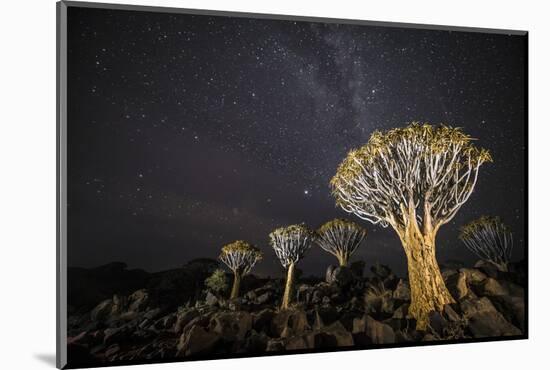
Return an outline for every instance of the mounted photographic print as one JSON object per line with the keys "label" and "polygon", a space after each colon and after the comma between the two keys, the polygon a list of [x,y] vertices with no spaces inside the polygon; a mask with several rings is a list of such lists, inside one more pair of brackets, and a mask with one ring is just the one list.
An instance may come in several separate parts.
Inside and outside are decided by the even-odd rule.
{"label": "mounted photographic print", "polygon": [[58,367],[74,368],[350,350],[527,338],[527,32],[101,4],[62,2],[58,6]]}

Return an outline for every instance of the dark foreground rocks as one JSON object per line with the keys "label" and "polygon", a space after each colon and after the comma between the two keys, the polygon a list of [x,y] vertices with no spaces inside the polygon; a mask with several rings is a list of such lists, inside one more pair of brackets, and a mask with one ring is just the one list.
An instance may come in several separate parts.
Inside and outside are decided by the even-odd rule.
{"label": "dark foreground rocks", "polygon": [[[295,304],[291,309],[283,311],[278,309],[283,288],[281,280],[249,280],[240,298],[229,301],[202,288],[197,292],[185,291],[186,297],[197,296],[175,309],[165,295],[155,290],[154,285],[127,293],[115,293],[88,310],[78,309],[69,318],[68,356],[71,364],[86,364],[137,360],[142,361],[181,358],[203,358],[236,354],[257,354],[272,352],[343,348],[366,348],[373,346],[410,342],[469,339],[521,335],[525,327],[524,286],[524,273],[520,265],[514,266],[506,273],[502,273],[482,263],[473,268],[456,266],[442,267],[442,274],[456,303],[446,306],[442,312],[432,312],[427,331],[416,331],[416,321],[409,316],[410,290],[407,280],[396,277],[387,266],[379,265],[372,267],[370,277],[363,277],[363,266],[329,268],[323,281],[309,279],[307,284],[298,282],[295,291]],[[166,293],[174,288],[159,276]]]}

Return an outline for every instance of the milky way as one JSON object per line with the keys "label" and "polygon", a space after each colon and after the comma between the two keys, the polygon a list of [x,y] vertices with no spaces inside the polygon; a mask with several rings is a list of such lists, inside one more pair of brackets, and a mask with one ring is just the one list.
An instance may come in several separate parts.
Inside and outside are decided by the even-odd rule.
{"label": "milky way", "polygon": [[[68,76],[69,98],[68,135],[69,266],[94,266],[116,260],[153,271],[180,266],[194,257],[216,258],[222,245],[241,238],[260,246],[266,256],[256,269],[261,274],[279,275],[281,268],[269,246],[267,234],[276,227],[303,221],[314,228],[334,217],[347,217],[363,224],[369,234],[353,259],[387,263],[400,273],[405,272],[405,258],[395,232],[365,222],[336,208],[328,184],[348,150],[365,144],[371,133],[417,121],[461,126],[494,154],[495,162],[482,168],[475,192],[456,217],[438,233],[438,260],[476,261],[457,239],[459,226],[484,214],[501,216],[514,232],[516,260],[523,256],[525,212],[525,36],[288,21],[90,9],[70,7],[69,12]],[[321,274],[333,258],[315,246],[298,266],[307,274]]]}

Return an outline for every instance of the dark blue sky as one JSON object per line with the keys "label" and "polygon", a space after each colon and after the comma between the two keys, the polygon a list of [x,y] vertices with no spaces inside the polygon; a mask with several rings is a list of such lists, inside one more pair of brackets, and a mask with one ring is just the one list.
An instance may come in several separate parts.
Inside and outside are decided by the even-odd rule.
{"label": "dark blue sky", "polygon": [[[453,221],[441,229],[437,237],[439,262],[454,258],[470,263],[476,259],[457,240],[459,226],[484,214],[501,216],[514,232],[516,260],[523,255],[525,188],[525,62],[526,38],[522,36],[251,19],[91,9],[69,7],[69,118],[68,123],[69,265],[90,267],[116,260],[152,271],[180,266],[193,257],[217,257],[221,245],[242,238],[259,246],[266,255],[255,271],[266,274],[279,274],[282,269],[268,243],[268,233],[277,227],[302,221],[314,228],[334,217],[347,217],[366,226],[369,235],[354,257],[370,265],[382,261],[401,273],[405,271],[405,256],[394,231],[369,224],[336,208],[327,184],[348,151],[366,143],[373,130],[402,126],[411,121],[444,123],[462,127],[493,153],[494,163],[483,165],[475,192]],[[322,274],[327,264],[337,261],[315,246],[298,265],[308,274]]]}

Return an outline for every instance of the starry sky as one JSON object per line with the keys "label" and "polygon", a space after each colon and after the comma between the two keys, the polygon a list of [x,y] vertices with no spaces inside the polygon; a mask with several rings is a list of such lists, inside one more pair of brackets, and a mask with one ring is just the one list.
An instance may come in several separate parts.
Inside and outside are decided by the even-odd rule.
{"label": "starry sky", "polygon": [[[514,233],[514,260],[523,257],[525,230],[525,64],[526,36],[308,22],[68,7],[68,266],[92,267],[113,261],[123,261],[133,268],[157,271],[181,266],[194,257],[216,258],[222,245],[237,239],[248,240],[264,251],[264,260],[253,270],[260,275],[280,276],[282,269],[268,243],[268,233],[277,227],[305,221],[312,229],[335,217],[348,217],[367,228],[367,238],[351,260],[388,264],[399,274],[406,273],[405,255],[395,232],[361,220],[336,208],[328,183],[348,151],[366,143],[372,132],[405,125],[412,121],[444,123],[461,127],[492,152],[494,163],[482,166],[475,192],[451,223],[442,227],[437,238],[438,261],[458,260],[471,263],[477,260],[457,239],[460,226],[482,215],[499,215]],[[297,266],[307,274],[323,274],[326,266],[337,261],[315,245]]]}

